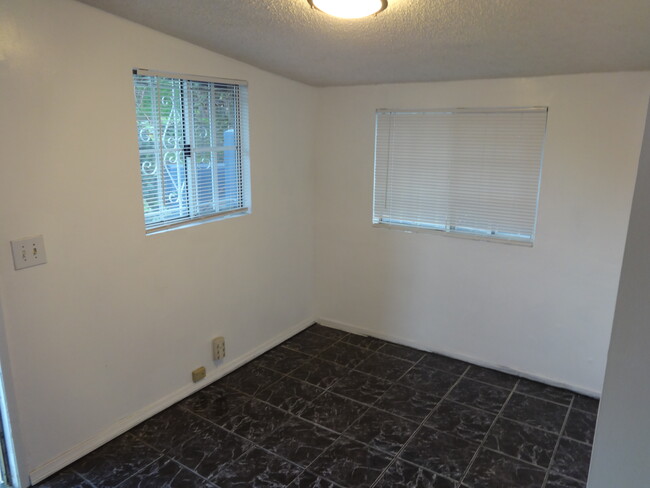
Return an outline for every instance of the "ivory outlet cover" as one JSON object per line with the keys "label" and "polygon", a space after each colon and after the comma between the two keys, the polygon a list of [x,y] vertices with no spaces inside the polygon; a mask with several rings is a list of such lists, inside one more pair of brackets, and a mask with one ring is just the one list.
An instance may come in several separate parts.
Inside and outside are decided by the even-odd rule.
{"label": "ivory outlet cover", "polygon": [[205,367],[200,367],[192,371],[192,379],[194,383],[198,382],[206,377],[206,371]]}

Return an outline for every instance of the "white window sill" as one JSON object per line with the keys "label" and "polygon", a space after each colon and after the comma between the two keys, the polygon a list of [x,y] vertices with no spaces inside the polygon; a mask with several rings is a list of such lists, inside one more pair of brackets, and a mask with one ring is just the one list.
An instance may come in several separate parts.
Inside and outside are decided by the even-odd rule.
{"label": "white window sill", "polygon": [[450,230],[442,230],[418,226],[384,223],[373,223],[373,227],[402,231],[406,233],[423,233],[474,240],[492,242],[525,247],[533,247],[533,242],[514,239],[510,239],[506,237],[484,235]]}

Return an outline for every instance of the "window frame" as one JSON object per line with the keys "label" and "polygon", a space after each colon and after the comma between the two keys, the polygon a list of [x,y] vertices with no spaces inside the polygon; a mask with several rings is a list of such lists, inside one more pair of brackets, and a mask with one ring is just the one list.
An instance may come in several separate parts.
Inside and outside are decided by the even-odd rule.
{"label": "window frame", "polygon": [[[408,233],[427,233],[476,240],[488,241],[523,246],[532,247],[535,241],[539,209],[539,201],[541,190],[542,171],[548,123],[548,106],[531,106],[526,107],[466,108],[438,109],[377,109],[375,113],[375,127],[373,181],[372,227],[396,230]],[[378,197],[378,190],[388,192],[390,164],[381,170],[386,173],[384,184],[378,184],[380,141],[380,131],[379,124],[381,115],[393,114],[408,115],[441,114],[493,114],[522,113],[537,112],[545,115],[540,147],[535,192],[535,207],[531,233],[526,239],[520,235],[503,232],[497,232],[477,227],[449,224],[444,225],[433,222],[423,223],[395,218],[386,218],[385,213],[386,205],[389,198],[387,193],[382,197]],[[392,125],[387,139],[380,142],[391,148],[393,143]],[[453,220],[450,216],[458,211],[458,207],[446,209],[447,220]],[[453,170],[453,165],[449,164],[447,170]],[[445,204],[450,205],[452,199],[448,199]],[[379,202],[383,202],[385,206],[380,208]]]}
{"label": "window frame", "polygon": [[[161,154],[165,151],[162,147],[161,123],[156,125],[154,149],[144,151],[140,146],[140,129],[138,126],[138,150],[146,236],[244,215],[251,214],[249,121],[248,108],[248,84],[245,80],[229,79],[198,75],[183,74],[139,68],[134,68],[132,72],[136,106],[136,121],[139,121],[137,77],[158,78],[178,81],[178,116],[181,120],[182,143],[166,149],[170,152],[178,152],[177,163],[167,163]],[[215,87],[226,86],[232,90],[234,106],[233,143],[228,146],[224,140],[220,147],[209,144],[208,149],[195,142],[192,133],[197,127],[194,122],[195,115],[189,107],[193,104],[192,97],[195,89],[191,85],[206,83],[210,89],[209,112],[210,138],[217,139],[213,127],[218,117],[214,107]],[[219,167],[215,156],[220,152],[224,159],[227,151],[234,151],[237,207],[219,210],[223,203],[219,195]],[[147,162],[142,156],[150,152],[155,165],[154,171],[158,171],[155,193],[149,193],[159,200],[158,219],[147,222],[144,166]],[[176,171],[182,173],[176,181],[182,182],[177,199],[178,210],[166,210],[160,199],[165,197],[165,174],[168,164],[176,166]],[[201,211],[204,190],[198,183],[200,164],[206,164],[196,160],[196,155],[201,152],[210,152],[209,169],[212,189],[208,203],[213,209]],[[160,97],[155,99],[156,105],[151,108],[153,115],[157,115],[162,102]],[[168,215],[185,212],[177,217]]]}

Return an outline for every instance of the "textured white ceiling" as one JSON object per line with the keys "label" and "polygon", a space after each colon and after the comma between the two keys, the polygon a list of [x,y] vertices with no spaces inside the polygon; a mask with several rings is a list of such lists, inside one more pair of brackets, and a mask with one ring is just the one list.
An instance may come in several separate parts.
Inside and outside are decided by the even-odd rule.
{"label": "textured white ceiling", "polygon": [[529,76],[575,73],[650,69],[650,0],[389,0],[388,9],[374,17],[354,20],[343,20],[330,17],[310,7],[307,0],[79,0],[85,3],[250,64],[313,85],[321,86]]}

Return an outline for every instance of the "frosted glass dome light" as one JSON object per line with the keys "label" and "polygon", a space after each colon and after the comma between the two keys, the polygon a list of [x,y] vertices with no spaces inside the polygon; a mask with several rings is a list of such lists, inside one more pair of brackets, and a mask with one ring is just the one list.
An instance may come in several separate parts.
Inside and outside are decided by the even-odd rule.
{"label": "frosted glass dome light", "polygon": [[315,8],[333,16],[348,19],[360,18],[372,15],[382,11],[387,7],[387,0],[307,0]]}

